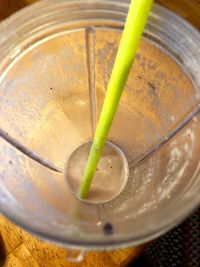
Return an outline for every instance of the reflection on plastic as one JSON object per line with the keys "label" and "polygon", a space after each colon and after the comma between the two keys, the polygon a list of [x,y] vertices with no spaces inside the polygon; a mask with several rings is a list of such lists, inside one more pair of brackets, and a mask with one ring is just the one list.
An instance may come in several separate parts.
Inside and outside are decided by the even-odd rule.
{"label": "reflection on plastic", "polygon": [[66,255],[66,261],[71,262],[79,263],[83,260],[85,255],[85,251],[83,250],[72,250],[68,249]]}

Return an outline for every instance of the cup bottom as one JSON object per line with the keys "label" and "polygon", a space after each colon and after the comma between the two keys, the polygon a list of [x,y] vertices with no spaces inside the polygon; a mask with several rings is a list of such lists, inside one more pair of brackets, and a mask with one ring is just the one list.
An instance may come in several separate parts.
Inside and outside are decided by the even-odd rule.
{"label": "cup bottom", "polygon": [[[125,186],[128,179],[129,170],[128,163],[124,154],[121,149],[114,144],[110,142],[106,142],[105,146],[93,179],[89,192],[88,197],[84,201],[97,204],[102,203],[109,201],[113,199],[121,193]],[[81,145],[73,151],[68,160],[66,168],[66,176],[68,184],[73,193],[79,198],[78,194],[83,176],[92,143],[93,142],[88,142]]]}

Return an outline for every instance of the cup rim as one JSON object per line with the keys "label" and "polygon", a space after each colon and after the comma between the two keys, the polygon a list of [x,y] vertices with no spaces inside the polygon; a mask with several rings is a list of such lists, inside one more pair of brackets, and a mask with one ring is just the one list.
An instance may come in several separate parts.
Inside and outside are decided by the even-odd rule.
{"label": "cup rim", "polygon": [[[173,211],[174,214],[173,221],[171,216],[167,218],[158,227],[150,228],[144,232],[143,236],[137,237],[133,234],[116,241],[108,238],[106,241],[99,241],[91,240],[91,242],[78,240],[71,240],[67,238],[62,239],[51,233],[46,233],[21,221],[20,216],[15,216],[1,207],[1,212],[3,214],[17,225],[23,228],[33,234],[52,243],[62,246],[68,246],[76,248],[81,248],[93,250],[97,249],[100,250],[117,248],[122,247],[127,247],[131,245],[137,245],[146,242],[159,236],[167,231],[181,221],[199,205],[200,201],[200,195],[197,195],[193,197],[191,201],[185,204],[185,209],[180,208],[178,211]],[[4,35],[4,33],[8,32],[10,33],[0,40],[0,47],[5,44],[6,40],[13,34],[13,23],[17,22],[16,32],[22,28],[18,23],[26,23],[29,18],[30,14],[35,14],[30,20],[37,19],[37,14],[41,15],[45,7],[48,11],[62,2],[63,6],[67,6],[72,2],[75,4],[84,4],[86,9],[90,3],[98,3],[99,7],[103,4],[121,8],[123,7],[123,11],[120,12],[125,16],[128,8],[129,0],[124,0],[116,3],[116,1],[112,0],[107,1],[105,0],[90,0],[86,1],[80,0],[61,0],[57,1],[49,0],[43,0],[45,1],[38,2],[19,11],[0,24],[0,34]],[[171,23],[177,23],[182,25],[186,31],[190,32],[190,36],[193,35],[200,44],[200,39],[199,32],[189,23],[177,15],[158,4],[154,4],[154,7],[152,11],[152,16],[163,16],[165,19],[167,16]],[[47,6],[51,3],[51,7]]]}

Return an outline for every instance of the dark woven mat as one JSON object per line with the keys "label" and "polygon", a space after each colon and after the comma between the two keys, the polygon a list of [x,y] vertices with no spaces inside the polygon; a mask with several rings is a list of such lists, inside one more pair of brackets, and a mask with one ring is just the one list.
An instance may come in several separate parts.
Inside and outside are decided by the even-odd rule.
{"label": "dark woven mat", "polygon": [[195,213],[184,222],[158,239],[152,243],[144,253],[133,263],[129,266],[136,267],[200,267],[200,207]]}

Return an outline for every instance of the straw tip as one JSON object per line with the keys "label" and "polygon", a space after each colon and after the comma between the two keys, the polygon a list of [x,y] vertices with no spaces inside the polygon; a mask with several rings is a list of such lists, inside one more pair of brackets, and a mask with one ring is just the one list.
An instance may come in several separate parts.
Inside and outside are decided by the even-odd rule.
{"label": "straw tip", "polygon": [[88,194],[88,192],[82,189],[80,190],[78,195],[81,200],[83,200],[87,198]]}

